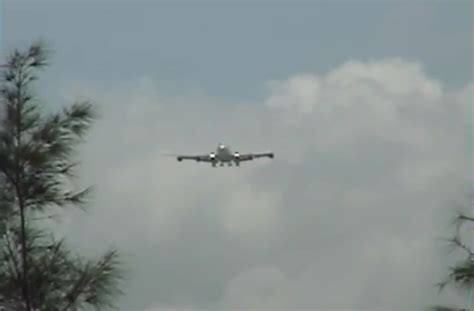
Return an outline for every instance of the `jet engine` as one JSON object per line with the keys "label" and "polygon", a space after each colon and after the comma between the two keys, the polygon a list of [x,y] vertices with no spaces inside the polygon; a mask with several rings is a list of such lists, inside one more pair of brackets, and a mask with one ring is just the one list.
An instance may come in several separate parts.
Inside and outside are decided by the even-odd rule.
{"label": "jet engine", "polygon": [[239,166],[240,162],[240,154],[239,152],[235,152],[234,155],[234,159],[236,166]]}
{"label": "jet engine", "polygon": [[211,152],[209,155],[209,157],[211,161],[212,166],[215,167],[217,162],[216,155],[215,153]]}

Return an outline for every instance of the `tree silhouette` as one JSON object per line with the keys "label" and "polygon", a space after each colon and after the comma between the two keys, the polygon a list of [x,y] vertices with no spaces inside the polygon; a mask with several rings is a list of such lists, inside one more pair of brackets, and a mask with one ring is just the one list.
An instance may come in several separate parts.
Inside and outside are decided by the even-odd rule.
{"label": "tree silhouette", "polygon": [[[466,256],[463,260],[450,267],[448,275],[440,282],[437,285],[441,292],[446,286],[451,285],[463,290],[466,290],[472,293],[474,286],[474,252],[472,251],[472,247],[466,244],[462,237],[462,229],[468,228],[472,231],[474,220],[474,218],[463,212],[458,212],[455,218],[456,231],[453,237],[447,240],[453,250],[461,251]],[[438,306],[434,306],[429,309],[435,311],[467,311],[467,309],[462,309],[454,307]]]}
{"label": "tree silhouette", "polygon": [[90,188],[74,191],[71,186],[77,164],[73,159],[75,148],[81,142],[96,117],[93,107],[89,102],[79,102],[57,113],[46,115],[42,113],[40,105],[32,90],[32,84],[37,78],[38,71],[47,65],[47,53],[42,43],[35,43],[24,51],[14,51],[1,69],[2,79],[0,89],[1,112],[0,129],[0,232],[2,236],[0,244],[0,309],[33,311],[40,310],[54,311],[79,310],[89,307],[97,309],[113,305],[113,296],[120,294],[121,271],[116,250],[109,250],[98,260],[88,260],[72,255],[65,245],[64,240],[56,240],[48,229],[36,220],[50,216],[54,208],[85,208]]}

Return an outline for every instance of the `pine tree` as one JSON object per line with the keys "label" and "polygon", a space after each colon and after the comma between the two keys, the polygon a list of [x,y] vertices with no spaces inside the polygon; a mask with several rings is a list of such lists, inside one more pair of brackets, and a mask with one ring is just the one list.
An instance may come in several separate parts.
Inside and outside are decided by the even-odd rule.
{"label": "pine tree", "polygon": [[[449,285],[455,286],[456,288],[470,292],[472,294],[474,287],[474,253],[471,247],[463,240],[461,232],[464,226],[468,226],[472,231],[472,226],[474,223],[474,218],[465,213],[459,212],[455,218],[456,232],[452,238],[448,239],[448,243],[451,245],[452,249],[462,252],[465,256],[464,260],[458,262],[453,266],[449,268],[449,272],[444,280],[443,280],[437,284],[440,291]],[[433,311],[467,311],[467,309],[462,309],[454,307],[438,306],[434,306],[429,309]]]}
{"label": "pine tree", "polygon": [[89,102],[79,102],[57,113],[44,115],[31,87],[40,69],[47,67],[47,53],[42,43],[35,43],[24,51],[15,51],[9,56],[8,61],[2,68],[2,77],[0,89],[0,185],[0,232],[2,236],[0,243],[0,310],[50,311],[83,310],[91,307],[99,310],[104,307],[113,305],[113,298],[120,294],[121,272],[117,250],[110,250],[97,260],[87,260],[71,254],[63,240],[56,240],[44,225],[38,223],[37,218],[50,216],[53,208],[84,208],[90,188],[77,191],[71,189],[70,182],[74,177],[77,164],[73,159],[75,149],[82,140],[96,117],[93,107]]}
{"label": "pine tree", "polygon": [[465,254],[465,259],[449,269],[450,271],[447,277],[443,281],[438,284],[441,290],[448,284],[453,284],[463,289],[472,290],[474,287],[474,253],[471,247],[462,240],[461,231],[461,227],[469,225],[471,230],[474,222],[474,218],[464,213],[458,213],[458,214],[455,220],[457,229],[454,237],[448,240],[455,250],[456,249]]}

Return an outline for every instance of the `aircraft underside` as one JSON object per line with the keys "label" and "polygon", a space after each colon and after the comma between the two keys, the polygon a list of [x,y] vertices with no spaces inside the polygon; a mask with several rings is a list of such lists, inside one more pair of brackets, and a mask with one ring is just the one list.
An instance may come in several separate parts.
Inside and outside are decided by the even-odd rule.
{"label": "aircraft underside", "polygon": [[233,166],[234,163],[236,166],[240,166],[240,161],[214,161],[210,163],[213,165],[211,166],[216,167],[218,163],[221,168],[227,164],[227,166]]}

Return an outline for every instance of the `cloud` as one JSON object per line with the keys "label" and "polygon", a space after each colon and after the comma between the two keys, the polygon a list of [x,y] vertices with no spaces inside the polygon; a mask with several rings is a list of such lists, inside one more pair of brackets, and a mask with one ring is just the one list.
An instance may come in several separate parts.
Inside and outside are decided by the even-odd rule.
{"label": "cloud", "polygon": [[274,195],[260,191],[255,191],[244,185],[238,188],[230,194],[229,200],[222,205],[223,217],[222,219],[223,227],[229,234],[241,236],[250,236],[250,238],[254,238],[262,233],[271,233],[278,224],[278,212],[276,209],[278,201]]}
{"label": "cloud", "polygon": [[307,74],[293,77],[286,81],[273,81],[269,82],[267,87],[269,88],[272,95],[268,97],[266,104],[271,107],[282,108],[288,108],[300,113],[311,113],[320,98],[320,93],[321,83],[317,76]]}
{"label": "cloud", "polygon": [[261,267],[256,267],[245,271],[230,281],[226,288],[226,291],[224,295],[224,305],[228,307],[235,307],[243,309],[256,308],[266,308],[266,302],[270,299],[275,299],[279,288],[284,285],[286,281],[284,276],[277,266],[263,266]]}
{"label": "cloud", "polygon": [[[279,81],[268,81],[263,100],[237,103],[197,92],[185,92],[178,96],[163,94],[158,84],[146,79],[112,89],[98,89],[85,85],[66,91],[66,98],[90,97],[97,101],[103,117],[97,124],[82,151],[81,183],[96,185],[94,209],[88,214],[72,213],[61,226],[71,243],[85,253],[93,254],[113,243],[120,248],[130,272],[126,293],[121,302],[123,310],[262,308],[291,310],[296,308],[397,309],[417,309],[442,299],[456,301],[456,295],[437,296],[435,285],[447,265],[436,241],[445,233],[452,214],[447,209],[465,188],[469,175],[468,109],[472,85],[450,90],[424,72],[420,64],[399,58],[365,61],[350,61],[326,73],[298,74]],[[246,163],[239,168],[214,168],[198,163],[179,163],[162,153],[201,153],[211,151],[220,140],[241,152],[274,150],[276,159]]]}

